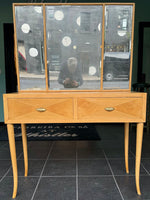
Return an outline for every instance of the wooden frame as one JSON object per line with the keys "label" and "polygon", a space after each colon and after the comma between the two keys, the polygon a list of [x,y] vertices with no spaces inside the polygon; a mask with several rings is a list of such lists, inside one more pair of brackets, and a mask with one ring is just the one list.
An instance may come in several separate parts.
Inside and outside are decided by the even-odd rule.
{"label": "wooden frame", "polygon": [[[131,84],[132,72],[133,52],[133,47],[134,27],[134,23],[135,7],[135,3],[14,3],[13,6],[13,16],[14,22],[15,42],[15,60],[17,71],[18,91],[19,92],[23,93],[28,92],[52,92],[68,92],[68,90],[50,90],[48,87],[48,83],[47,64],[47,57],[46,38],[46,21],[45,10],[45,6],[56,6],[69,5],[73,6],[84,5],[98,5],[103,7],[102,29],[102,36],[101,55],[101,77],[100,84],[101,82],[100,89],[98,90],[78,90],[78,91],[83,92],[99,92],[113,92],[111,91],[118,92],[127,92],[131,91]],[[31,90],[21,90],[20,87],[19,68],[17,49],[17,42],[16,27],[15,10],[15,6],[36,6],[43,6],[43,16],[44,36],[44,42],[45,62],[45,72],[46,86],[45,90],[35,90],[37,91]],[[108,5],[128,5],[133,6],[132,19],[132,25],[131,44],[131,53],[129,77],[129,89],[105,89],[103,87],[103,74],[104,54],[104,37],[105,17],[105,6],[107,6]],[[77,90],[69,90],[72,92],[76,92]]]}

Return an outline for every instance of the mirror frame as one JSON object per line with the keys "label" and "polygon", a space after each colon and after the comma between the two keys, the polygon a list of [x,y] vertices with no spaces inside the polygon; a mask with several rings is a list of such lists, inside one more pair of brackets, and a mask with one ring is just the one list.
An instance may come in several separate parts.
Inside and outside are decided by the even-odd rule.
{"label": "mirror frame", "polygon": [[[14,51],[16,70],[17,74],[18,88],[18,92],[25,92],[23,93],[30,92],[108,92],[113,91],[118,92],[122,91],[123,92],[127,92],[131,91],[131,83],[132,73],[133,53],[133,47],[134,27],[134,23],[135,7],[135,3],[14,3],[13,6],[13,11],[14,31]],[[47,55],[46,36],[46,11],[45,7],[48,6],[66,6],[91,6],[95,5],[104,7],[103,8],[102,19],[102,36],[101,55],[101,70],[100,89],[98,90],[50,90],[48,86],[48,79],[47,60]],[[44,35],[44,50],[45,54],[44,58],[45,62],[45,72],[46,86],[45,90],[21,90],[20,87],[19,68],[18,56],[17,49],[17,41],[16,26],[15,11],[15,7],[17,6],[43,6],[43,15]],[[132,23],[131,42],[131,51],[130,62],[129,81],[129,88],[127,89],[117,89],[105,90],[103,87],[103,76],[104,56],[104,44],[105,24],[105,6],[109,6],[110,5],[132,6]]]}

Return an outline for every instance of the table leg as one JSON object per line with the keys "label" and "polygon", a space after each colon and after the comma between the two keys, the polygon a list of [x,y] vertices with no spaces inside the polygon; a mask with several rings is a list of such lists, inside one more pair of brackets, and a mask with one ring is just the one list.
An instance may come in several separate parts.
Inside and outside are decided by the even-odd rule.
{"label": "table leg", "polygon": [[128,158],[129,144],[129,123],[125,123],[124,126],[124,143],[125,147],[124,145],[125,151],[125,165],[126,173],[129,173],[129,169]]}
{"label": "table leg", "polygon": [[15,198],[17,194],[18,180],[18,176],[17,163],[16,154],[15,139],[14,132],[14,128],[13,124],[7,124],[8,137],[9,141],[10,151],[12,164],[13,174],[13,182],[14,180],[13,193],[12,198]]}
{"label": "table leg", "polygon": [[142,146],[143,134],[143,125],[145,124],[141,123],[137,123],[137,128],[136,143],[136,158],[135,171],[135,175],[136,187],[138,195],[141,195],[139,180],[140,173],[140,169],[141,155]]}
{"label": "table leg", "polygon": [[26,129],[26,125],[25,124],[21,124],[22,134],[22,140],[23,146],[24,160],[24,167],[25,171],[24,176],[27,176],[28,174],[28,157],[27,144],[27,140]]}
{"label": "table leg", "polygon": [[149,89],[148,87],[146,91],[147,93],[147,109],[146,118],[146,122],[147,134],[149,134],[150,122],[150,111],[149,98]]}

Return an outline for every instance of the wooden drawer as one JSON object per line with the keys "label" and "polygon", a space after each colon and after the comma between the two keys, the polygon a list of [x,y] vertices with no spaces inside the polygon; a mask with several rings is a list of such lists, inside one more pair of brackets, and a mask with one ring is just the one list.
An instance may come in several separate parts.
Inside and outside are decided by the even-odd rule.
{"label": "wooden drawer", "polygon": [[86,123],[121,122],[145,122],[146,118],[146,93],[122,93],[118,92],[114,93],[106,93],[94,92],[92,93],[55,93],[49,94],[45,93],[29,94],[4,94],[4,105],[5,123]]}
{"label": "wooden drawer", "polygon": [[145,120],[145,103],[143,99],[144,98],[79,98],[77,102],[78,111],[77,112],[77,117],[79,120],[91,122],[144,122]]}
{"label": "wooden drawer", "polygon": [[33,99],[27,98],[8,98],[7,101],[7,115],[5,119],[5,121],[17,123],[48,123],[69,121],[73,119],[73,106],[72,99],[70,98],[31,98]]}

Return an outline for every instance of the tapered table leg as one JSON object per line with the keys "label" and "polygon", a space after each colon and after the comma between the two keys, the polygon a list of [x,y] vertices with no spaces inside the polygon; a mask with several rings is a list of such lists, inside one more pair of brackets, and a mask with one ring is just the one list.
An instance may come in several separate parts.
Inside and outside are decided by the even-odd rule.
{"label": "tapered table leg", "polygon": [[24,176],[27,176],[28,174],[28,157],[27,144],[27,140],[26,129],[26,125],[25,124],[21,124],[22,134],[22,140],[23,146],[24,160],[24,167],[25,171]]}
{"label": "tapered table leg", "polygon": [[129,144],[129,123],[125,123],[124,126],[124,146],[125,150],[124,148],[125,154],[125,165],[126,173],[129,173],[129,169],[128,158]]}
{"label": "tapered table leg", "polygon": [[141,155],[142,146],[143,136],[143,123],[139,123],[137,124],[137,128],[136,143],[136,158],[135,171],[135,175],[136,187],[138,195],[141,195],[139,180],[140,173],[140,169]]}
{"label": "tapered table leg", "polygon": [[10,150],[12,164],[13,174],[13,182],[14,180],[13,193],[12,198],[15,198],[17,194],[18,180],[18,174],[17,165],[16,152],[15,141],[14,130],[14,126],[11,124],[7,124],[8,135]]}

